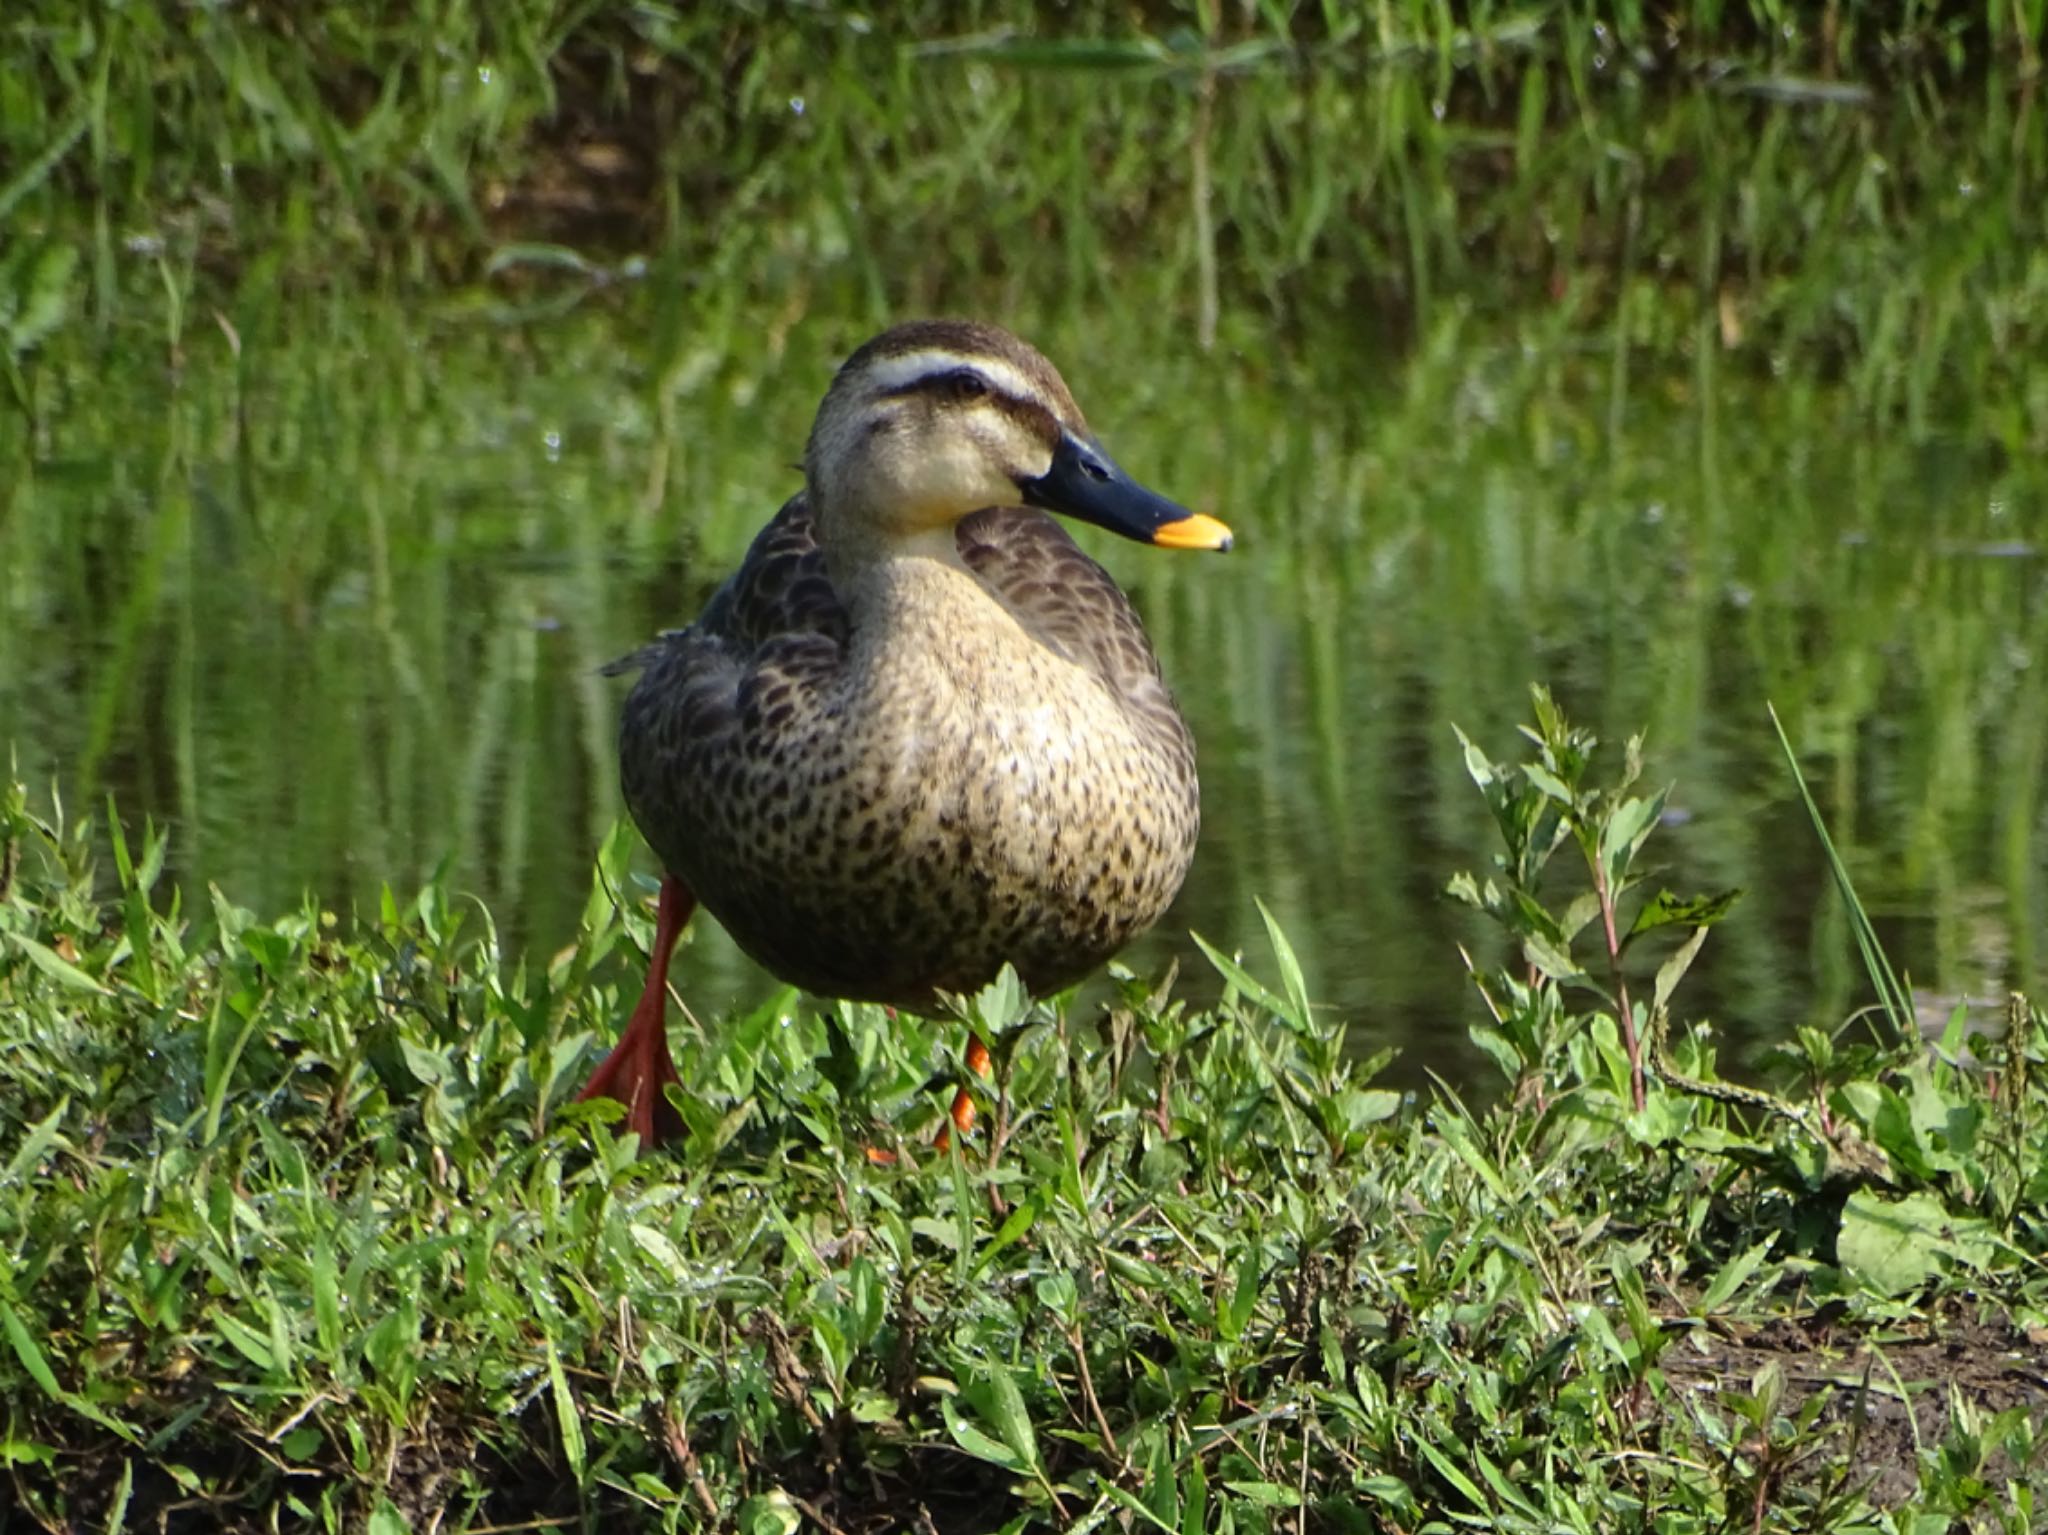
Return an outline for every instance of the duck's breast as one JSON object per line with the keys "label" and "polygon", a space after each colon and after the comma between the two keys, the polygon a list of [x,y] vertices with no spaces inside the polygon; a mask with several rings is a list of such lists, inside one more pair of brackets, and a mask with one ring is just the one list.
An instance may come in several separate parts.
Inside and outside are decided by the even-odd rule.
{"label": "duck's breast", "polygon": [[[935,989],[971,990],[1010,961],[1035,990],[1056,988],[1087,972],[1162,913],[1186,874],[1199,821],[1191,745],[1128,605],[1101,571],[1059,534],[1074,558],[1029,568],[1011,541],[990,556],[962,530],[962,560],[907,558],[869,572],[849,599],[844,638],[813,632],[767,638],[738,661],[730,638],[685,632],[646,674],[627,712],[626,756],[659,759],[656,773],[627,771],[629,802],[654,848],[746,950],[776,974],[816,992],[924,1005]],[[1110,593],[1129,630],[1080,621]],[[660,698],[695,697],[691,735]],[[648,752],[644,738],[659,733],[665,750]]]}

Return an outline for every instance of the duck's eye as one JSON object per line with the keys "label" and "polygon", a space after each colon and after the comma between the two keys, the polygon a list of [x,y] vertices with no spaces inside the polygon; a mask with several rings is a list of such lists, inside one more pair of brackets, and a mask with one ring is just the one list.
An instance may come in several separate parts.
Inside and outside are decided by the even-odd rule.
{"label": "duck's eye", "polygon": [[986,396],[990,387],[979,374],[969,369],[959,369],[945,375],[943,382],[944,393],[948,399],[958,403],[972,402]]}

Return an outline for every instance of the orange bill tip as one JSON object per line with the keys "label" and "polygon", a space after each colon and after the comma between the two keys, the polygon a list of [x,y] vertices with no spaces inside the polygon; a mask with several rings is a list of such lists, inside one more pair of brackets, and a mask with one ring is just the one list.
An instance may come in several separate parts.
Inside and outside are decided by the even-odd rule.
{"label": "orange bill tip", "polygon": [[1233,545],[1233,536],[1230,529],[1219,520],[1202,514],[1191,514],[1185,517],[1162,524],[1153,530],[1150,541],[1156,545],[1172,549],[1212,551],[1228,551]]}

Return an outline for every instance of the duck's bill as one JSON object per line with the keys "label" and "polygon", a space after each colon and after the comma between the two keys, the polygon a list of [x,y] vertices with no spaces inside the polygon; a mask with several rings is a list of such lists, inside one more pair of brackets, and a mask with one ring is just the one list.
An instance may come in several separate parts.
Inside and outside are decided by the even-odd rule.
{"label": "duck's bill", "polygon": [[1096,525],[1132,539],[1169,548],[1219,551],[1231,548],[1232,532],[1217,519],[1192,512],[1133,480],[1097,446],[1066,433],[1055,452],[1052,463],[1046,474],[1019,484],[1025,503]]}
{"label": "duck's bill", "polygon": [[1210,551],[1226,551],[1232,547],[1233,537],[1231,530],[1219,520],[1203,514],[1191,514],[1154,528],[1150,542],[1165,548]]}

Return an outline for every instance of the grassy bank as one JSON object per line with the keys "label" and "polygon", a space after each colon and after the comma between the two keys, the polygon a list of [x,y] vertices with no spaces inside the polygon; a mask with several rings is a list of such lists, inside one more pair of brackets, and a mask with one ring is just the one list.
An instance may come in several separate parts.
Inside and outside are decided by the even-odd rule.
{"label": "grassy bank", "polygon": [[1004,1084],[964,1153],[923,1149],[950,1090],[961,1026],[795,1002],[676,1028],[688,1137],[647,1159],[568,1094],[617,1019],[646,928],[620,833],[603,850],[577,942],[554,956],[501,954],[487,913],[440,886],[342,921],[313,907],[260,919],[219,896],[202,912],[150,897],[163,843],[134,831],[95,880],[84,826],[8,801],[0,927],[0,1453],[24,1518],[51,1529],[487,1528],[996,1529],[1083,1523],[1132,1530],[2039,1530],[2048,1511],[2048,1021],[2015,998],[2004,1037],[1921,1041],[1878,953],[1873,1012],[1787,1043],[1772,1094],[1718,1082],[1709,1031],[1687,1015],[1685,969],[1740,903],[1662,891],[1647,878],[1660,799],[1540,701],[1528,762],[1468,764],[1503,833],[1500,865],[1450,890],[1505,927],[1519,957],[1479,982],[1476,1037],[1503,1072],[1500,1102],[1475,1112],[1444,1091],[1404,1101],[1348,1053],[1280,936],[1250,961],[1212,956],[1231,988],[1214,1011],[1190,1013],[1164,981],[1129,980],[1101,1013],[1026,1002],[1000,982],[960,1011],[996,1043]]}
{"label": "grassy bank", "polygon": [[759,165],[801,148],[805,124],[788,109],[808,81],[826,118],[873,109],[918,75],[925,93],[951,94],[943,61],[968,59],[1038,75],[1077,70],[1101,79],[1279,72],[1412,73],[1443,94],[1466,73],[1486,95],[1507,89],[1531,57],[1565,64],[1578,102],[1619,78],[1749,84],[1784,98],[1862,105],[1872,82],[1928,74],[1953,84],[1997,66],[2035,73],[2048,14],[2044,0],[1895,4],[1847,0],[1801,9],[1774,0],[1450,5],[1424,0],[1341,6],[1314,0],[1173,0],[1120,7],[907,3],[878,20],[845,4],[716,7],[547,0],[447,0],[427,8],[364,3],[300,7],[189,7],[154,0],[85,13],[58,0],[21,0],[0,25],[0,44],[14,63],[0,88],[0,215],[51,190],[115,228],[175,208],[205,224],[222,244],[260,208],[309,240],[338,237],[350,247],[432,222],[477,235],[509,212],[589,229],[687,224],[708,194],[741,188]]}
{"label": "grassy bank", "polygon": [[66,323],[133,345],[168,328],[172,355],[212,305],[269,307],[279,287],[427,287],[482,278],[526,320],[655,278],[664,296],[644,328],[660,386],[700,368],[690,337],[743,327],[773,345],[827,292],[910,308],[955,305],[992,281],[1026,292],[1057,285],[1084,314],[1129,252],[1139,250],[1206,340],[1236,343],[1314,328],[1331,309],[1371,309],[1367,344],[1408,344],[1484,277],[1514,306],[1548,298],[1565,324],[1596,322],[1641,347],[1710,325],[1760,359],[1812,353],[1886,408],[1920,410],[1943,372],[1972,375],[2039,342],[2041,124],[2031,94],[2048,0],[1952,5],[1831,4],[1811,20],[1772,0],[1662,7],[1569,0],[1526,8],[1394,0],[1368,7],[1159,5],[1076,15],[1003,5],[910,7],[884,29],[840,6],[785,7],[771,20],[726,7],[447,3],[424,12],[129,5],[88,17],[57,0],[29,0],[0,24],[0,219],[17,232],[0,263],[0,349],[12,369]]}

